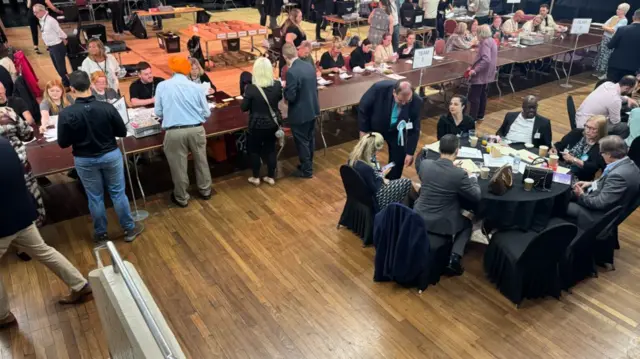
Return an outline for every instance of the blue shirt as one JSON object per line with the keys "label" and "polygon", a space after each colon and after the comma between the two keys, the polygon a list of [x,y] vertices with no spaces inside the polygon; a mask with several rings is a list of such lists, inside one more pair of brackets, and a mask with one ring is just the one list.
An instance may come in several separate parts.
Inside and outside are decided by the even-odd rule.
{"label": "blue shirt", "polygon": [[393,127],[398,122],[399,110],[397,103],[394,101],[391,114],[391,126]]}
{"label": "blue shirt", "polygon": [[162,82],[157,85],[155,99],[155,114],[163,119],[162,126],[165,129],[176,126],[196,125],[205,122],[211,113],[204,91],[199,85],[192,82],[185,76],[181,74],[175,74],[172,78]]}
{"label": "blue shirt", "polygon": [[627,156],[626,156],[621,159],[615,161],[607,165],[602,173],[601,178],[605,176],[608,172],[612,170],[618,163],[627,158]]}

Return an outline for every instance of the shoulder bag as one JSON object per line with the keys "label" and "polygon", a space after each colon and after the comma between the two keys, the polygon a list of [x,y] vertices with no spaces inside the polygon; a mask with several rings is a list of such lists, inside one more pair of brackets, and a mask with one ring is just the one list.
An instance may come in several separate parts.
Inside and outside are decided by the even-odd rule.
{"label": "shoulder bag", "polygon": [[526,178],[531,178],[534,182],[533,188],[541,190],[546,191],[550,190],[553,182],[553,176],[554,172],[550,168],[537,167],[536,165],[544,163],[548,165],[548,161],[542,157],[538,157],[532,161],[532,165],[526,166],[522,177],[523,183]]}
{"label": "shoulder bag", "polygon": [[504,165],[497,170],[490,180],[489,187],[489,192],[498,196],[504,195],[513,185],[513,177],[512,170],[510,165]]}
{"label": "shoulder bag", "polygon": [[269,109],[271,117],[277,126],[278,128],[275,134],[275,136],[278,140],[279,145],[282,146],[284,145],[284,139],[285,135],[283,130],[280,124],[281,122],[278,115],[272,108],[263,90],[260,86],[255,85],[265,101]]}

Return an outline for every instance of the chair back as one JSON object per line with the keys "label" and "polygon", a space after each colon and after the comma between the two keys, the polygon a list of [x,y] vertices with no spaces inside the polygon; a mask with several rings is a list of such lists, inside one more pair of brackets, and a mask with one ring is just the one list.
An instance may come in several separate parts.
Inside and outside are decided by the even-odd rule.
{"label": "chair back", "polygon": [[441,55],[445,53],[446,44],[445,40],[441,39],[439,39],[435,41],[434,49],[436,54],[437,55]]}
{"label": "chair back", "polygon": [[527,247],[518,261],[533,268],[540,267],[544,267],[553,263],[558,263],[560,259],[564,254],[569,244],[576,236],[578,230],[575,225],[568,223],[562,223],[550,226],[538,234]]}
{"label": "chair back", "polygon": [[622,211],[622,206],[616,206],[607,212],[599,219],[589,228],[584,231],[570,243],[569,249],[581,246],[587,245],[598,237],[598,235],[604,231],[606,231],[615,224]]}
{"label": "chair back", "polygon": [[286,76],[288,69],[288,65],[284,65],[281,71],[281,73],[280,78],[284,81],[286,81]]}
{"label": "chair back", "polygon": [[350,64],[350,55],[345,55],[347,56],[343,56],[344,61],[345,65],[345,67],[350,73],[352,70]]}
{"label": "chair back", "polygon": [[566,103],[567,109],[570,125],[572,130],[576,128],[576,109],[573,97],[570,94],[567,98]]}
{"label": "chair back", "polygon": [[640,168],[640,137],[636,137],[632,142],[630,148],[629,146],[628,154],[629,158]]}
{"label": "chair back", "polygon": [[88,1],[86,0],[76,0],[75,2],[77,7],[80,8],[87,7],[88,3]]}
{"label": "chair back", "polygon": [[340,168],[340,173],[347,197],[347,200],[351,199],[376,209],[377,206],[375,199],[375,194],[371,192],[359,174],[351,167],[347,165],[342,165]]}
{"label": "chair back", "polygon": [[445,35],[448,36],[452,35],[455,31],[457,27],[457,23],[455,20],[449,19],[444,22],[444,27]]}

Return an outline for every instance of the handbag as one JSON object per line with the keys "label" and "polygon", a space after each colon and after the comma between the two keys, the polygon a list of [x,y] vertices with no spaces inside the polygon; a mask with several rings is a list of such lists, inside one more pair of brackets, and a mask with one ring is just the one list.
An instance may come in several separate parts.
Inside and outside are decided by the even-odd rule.
{"label": "handbag", "polygon": [[549,163],[546,159],[542,157],[538,157],[532,161],[532,165],[526,165],[523,175],[523,183],[526,178],[530,178],[534,181],[533,188],[541,190],[546,191],[550,190],[553,182],[553,175],[554,173],[551,169],[547,168],[536,167],[536,165],[543,163]]}
{"label": "handbag", "polygon": [[504,165],[499,168],[491,178],[488,188],[489,192],[496,195],[501,196],[505,194],[513,185],[513,177],[512,170],[510,165]]}
{"label": "handbag", "polygon": [[268,106],[270,113],[271,117],[276,124],[278,128],[275,134],[275,136],[278,140],[280,146],[284,146],[284,140],[285,134],[283,130],[281,124],[280,126],[281,121],[279,121],[277,113],[273,110],[262,88],[261,87],[256,85],[256,87],[261,94],[263,98]]}

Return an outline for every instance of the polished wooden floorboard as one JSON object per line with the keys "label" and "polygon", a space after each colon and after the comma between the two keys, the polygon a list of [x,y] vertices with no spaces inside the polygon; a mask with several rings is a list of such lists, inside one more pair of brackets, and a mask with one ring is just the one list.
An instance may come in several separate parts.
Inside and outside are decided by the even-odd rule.
{"label": "polished wooden floorboard", "polygon": [[[471,244],[464,259],[467,271],[459,278],[445,278],[422,294],[390,283],[373,283],[374,248],[363,248],[359,239],[347,230],[335,230],[345,197],[338,171],[356,140],[316,153],[314,180],[280,178],[275,188],[264,185],[256,188],[246,183],[247,171],[215,180],[215,195],[207,202],[194,199],[185,210],[168,205],[167,194],[152,196],[146,206],[151,215],[145,222],[146,230],[133,244],[123,244],[113,211],[109,209],[110,231],[123,258],[135,264],[189,358],[626,358],[632,340],[640,335],[640,272],[636,267],[640,259],[640,217],[636,212],[620,228],[621,250],[616,253],[616,271],[600,273],[599,278],[586,280],[560,299],[526,300],[518,311],[484,276],[482,268],[483,245]],[[19,326],[0,331],[0,358],[108,358],[108,351],[94,302],[68,308],[56,304],[55,298],[67,292],[63,284],[41,264],[19,261],[10,253],[0,261],[0,277],[8,290],[12,310],[19,320]],[[487,117],[479,131],[495,132],[507,111],[517,110],[526,94],[541,96],[540,113],[552,119],[555,141],[569,129],[565,106],[566,91],[553,82],[490,100]],[[64,254],[85,274],[97,266],[92,254],[92,224],[88,215],[47,226],[41,230],[46,241]],[[572,92],[580,103],[594,85],[589,73],[576,76]],[[422,144],[434,141],[436,117],[431,115],[423,121]],[[234,69],[230,78],[214,74],[218,87],[233,93],[239,69]],[[42,80],[47,79],[48,58],[38,57],[33,63]],[[27,29],[8,29],[10,39],[20,39],[29,46]],[[290,173],[295,164],[295,160],[281,162],[282,173]],[[229,12],[233,16],[255,17],[254,10]],[[427,113],[439,113],[437,99]],[[417,179],[415,169],[406,169],[405,175]]]}

